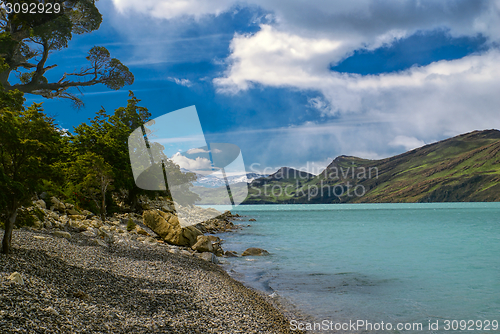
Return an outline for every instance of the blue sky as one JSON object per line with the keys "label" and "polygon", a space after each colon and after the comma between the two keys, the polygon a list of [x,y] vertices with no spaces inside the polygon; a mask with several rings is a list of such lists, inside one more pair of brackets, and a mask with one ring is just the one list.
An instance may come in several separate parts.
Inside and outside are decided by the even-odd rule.
{"label": "blue sky", "polygon": [[[95,33],[74,37],[69,48],[53,54],[49,61],[59,65],[48,78],[57,79],[61,73],[84,67],[86,52],[94,45],[105,46],[135,74],[135,84],[113,92],[102,86],[87,87],[82,98],[86,107],[76,111],[68,100],[44,100],[45,111],[55,116],[60,126],[69,129],[91,118],[101,106],[110,112],[125,104],[131,89],[155,117],[195,104],[207,141],[233,143],[241,148],[248,171],[269,171],[284,166],[303,168],[318,174],[337,155],[353,155],[372,159],[386,157],[464,132],[500,127],[497,108],[500,103],[500,55],[498,44],[500,38],[499,1],[437,1],[372,1],[368,0],[328,2],[320,0],[298,1],[167,0],[102,0],[97,3],[103,17],[102,27]],[[42,100],[28,95],[28,102]]]}

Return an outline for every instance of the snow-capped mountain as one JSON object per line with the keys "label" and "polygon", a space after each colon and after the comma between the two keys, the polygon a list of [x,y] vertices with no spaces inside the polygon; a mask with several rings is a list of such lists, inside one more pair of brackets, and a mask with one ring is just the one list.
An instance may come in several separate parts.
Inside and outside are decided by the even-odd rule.
{"label": "snow-capped mountain", "polygon": [[[203,175],[197,174],[198,178],[196,182],[192,182],[194,186],[210,187],[218,187],[225,186],[226,184],[224,179],[213,175],[214,174],[207,175]],[[255,179],[266,176],[267,175],[263,175],[255,173],[246,173],[248,174],[237,175],[233,175],[227,176],[228,183],[231,184],[239,183],[243,182],[250,183]]]}

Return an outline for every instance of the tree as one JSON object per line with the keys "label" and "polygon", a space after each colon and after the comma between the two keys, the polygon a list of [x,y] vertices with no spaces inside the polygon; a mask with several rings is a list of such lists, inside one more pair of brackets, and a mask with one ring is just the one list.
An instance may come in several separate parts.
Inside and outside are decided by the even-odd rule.
{"label": "tree", "polygon": [[106,207],[106,196],[108,191],[113,189],[112,185],[113,179],[112,169],[110,165],[104,161],[102,157],[92,152],[88,152],[72,161],[68,170],[68,179],[75,183],[75,189],[85,196],[91,197],[99,211],[102,221],[105,221],[107,212]]}
{"label": "tree", "polygon": [[[68,91],[69,88],[89,86],[103,84],[112,89],[117,90],[121,88],[126,84],[133,84],[134,78],[129,69],[116,58],[111,58],[109,51],[105,47],[94,46],[88,53],[87,59],[89,65],[76,72],[64,73],[58,81],[49,82],[45,73],[57,66],[56,64],[47,65],[50,53],[68,47],[68,43],[74,34],[80,34],[89,33],[98,29],[102,21],[102,17],[95,5],[95,0],[56,0],[51,3],[57,3],[61,9],[57,14],[53,9],[51,13],[7,13],[6,8],[0,8],[0,57],[4,59],[7,66],[0,71],[0,83],[7,91],[16,90],[26,93],[36,94],[48,98],[69,98],[78,106],[82,106],[82,101],[76,96]],[[9,5],[14,3],[44,5],[49,2],[42,0],[6,0],[4,4]],[[12,83],[11,73],[16,72],[17,81]]]}
{"label": "tree", "polygon": [[[87,152],[91,152],[102,157],[107,164],[112,168],[112,174],[119,177],[115,178],[113,183],[115,190],[124,190],[128,195],[127,199],[132,209],[136,209],[139,194],[151,194],[151,191],[142,190],[136,186],[130,162],[128,140],[131,133],[149,120],[151,116],[147,108],[138,105],[140,101],[130,92],[126,107],[117,108],[112,115],[108,115],[104,109],[100,110],[90,124],[82,124],[75,128],[74,134],[70,137],[72,152],[69,156],[77,157],[83,155]],[[165,156],[164,161],[165,168],[179,180],[183,182],[191,182],[196,180],[196,176],[192,173],[182,173],[179,167]],[[199,197],[190,191],[187,183],[181,191],[185,198],[193,202]],[[159,143],[154,143],[151,149],[155,150],[157,156],[161,155],[164,148]]]}
{"label": "tree", "polygon": [[43,179],[49,179],[55,175],[52,165],[58,155],[60,136],[53,119],[46,116],[42,111],[41,104],[34,103],[30,108],[18,108],[24,101],[22,95],[17,92],[0,92],[0,207],[5,223],[5,231],[2,243],[2,250],[4,254],[10,253],[12,232],[17,215],[17,211],[20,206],[28,203],[34,194],[40,187]]}

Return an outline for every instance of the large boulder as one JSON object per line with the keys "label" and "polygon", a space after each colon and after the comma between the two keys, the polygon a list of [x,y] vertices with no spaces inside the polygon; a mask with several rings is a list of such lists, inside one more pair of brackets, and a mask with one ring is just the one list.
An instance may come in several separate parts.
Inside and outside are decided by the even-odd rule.
{"label": "large boulder", "polygon": [[209,237],[210,236],[201,235],[197,237],[197,242],[191,247],[192,249],[201,253],[206,252],[213,252],[214,250],[213,245],[212,247],[212,242]]}
{"label": "large boulder", "polygon": [[269,255],[269,252],[263,249],[259,248],[247,248],[242,254],[242,256],[260,256]]}
{"label": "large boulder", "polygon": [[155,209],[153,210],[148,210],[143,212],[143,223],[158,235],[165,241],[170,244],[182,246],[193,246],[197,241],[197,237],[202,234],[198,229],[193,226],[181,226],[178,217],[172,214],[163,212]]}

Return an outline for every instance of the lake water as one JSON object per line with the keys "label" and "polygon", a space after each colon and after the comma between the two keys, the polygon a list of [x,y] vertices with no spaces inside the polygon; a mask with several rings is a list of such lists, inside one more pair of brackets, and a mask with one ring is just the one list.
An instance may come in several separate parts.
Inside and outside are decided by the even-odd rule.
{"label": "lake water", "polygon": [[[338,323],[361,320],[373,323],[422,323],[424,332],[444,332],[448,325],[460,332],[460,323],[451,320],[467,320],[468,332],[499,332],[491,326],[485,331],[488,321],[500,321],[500,203],[435,203],[431,204],[338,204],[316,205],[262,205],[240,206],[233,211],[258,221],[239,223],[252,225],[234,233],[222,234],[224,250],[234,250],[240,253],[248,247],[259,247],[268,250],[272,255],[265,257],[227,258],[226,269],[238,279],[253,287],[270,293],[275,292],[291,301],[301,309],[317,318]],[[439,331],[428,329],[429,321],[433,324],[438,321]],[[394,329],[382,332],[399,332]],[[478,321],[472,326],[470,320]]]}

